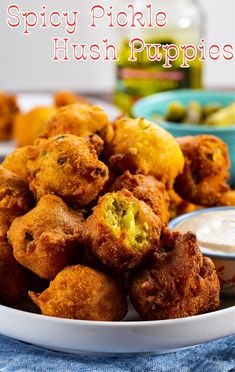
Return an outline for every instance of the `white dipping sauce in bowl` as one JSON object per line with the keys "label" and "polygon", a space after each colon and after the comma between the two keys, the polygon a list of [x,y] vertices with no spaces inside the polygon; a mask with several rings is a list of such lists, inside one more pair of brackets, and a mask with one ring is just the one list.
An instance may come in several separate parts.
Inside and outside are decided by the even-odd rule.
{"label": "white dipping sauce in bowl", "polygon": [[216,208],[212,208],[196,211],[176,218],[169,223],[169,229],[183,233],[190,231],[196,234],[198,242],[203,254],[211,258],[214,262],[221,284],[221,289],[223,294],[235,297],[235,207],[220,207]]}
{"label": "white dipping sauce in bowl", "polygon": [[208,212],[203,212],[183,221],[177,225],[174,229],[181,232],[186,233],[187,231],[191,231],[196,234],[200,247],[213,252],[228,253],[235,253],[235,207],[234,209],[224,210],[215,210]]}

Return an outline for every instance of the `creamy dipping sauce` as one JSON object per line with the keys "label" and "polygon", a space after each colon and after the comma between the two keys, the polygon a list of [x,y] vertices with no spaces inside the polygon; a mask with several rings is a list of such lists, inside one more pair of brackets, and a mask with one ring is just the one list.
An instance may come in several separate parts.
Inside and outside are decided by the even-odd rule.
{"label": "creamy dipping sauce", "polygon": [[174,230],[184,233],[191,231],[197,235],[198,242],[200,247],[211,252],[230,253],[228,254],[235,253],[235,209],[233,210],[220,210],[211,212],[207,212],[199,214],[180,223],[174,227]]}

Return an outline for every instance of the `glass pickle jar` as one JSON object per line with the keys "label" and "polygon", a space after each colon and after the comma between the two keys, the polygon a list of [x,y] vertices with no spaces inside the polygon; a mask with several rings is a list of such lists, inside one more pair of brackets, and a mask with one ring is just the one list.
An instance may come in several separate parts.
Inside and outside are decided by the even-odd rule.
{"label": "glass pickle jar", "polygon": [[[161,28],[131,28],[127,27],[120,32],[119,55],[119,60],[116,66],[116,83],[114,95],[114,103],[121,108],[123,112],[130,114],[133,105],[139,98],[156,93],[168,90],[181,89],[187,88],[196,89],[202,88],[202,62],[197,58],[193,61],[189,61],[190,68],[181,68],[182,61],[181,57],[175,61],[171,62],[172,68],[164,68],[164,52],[162,53],[163,57],[162,61],[150,61],[147,57],[146,50],[140,53],[134,54],[138,61],[134,62],[128,60],[130,56],[130,48],[129,43],[132,38],[142,38],[146,43],[157,44],[173,44],[177,45],[188,44],[194,44],[195,46],[199,43],[202,36],[202,13],[197,0],[167,0],[153,1],[135,0],[131,2],[137,9],[145,14],[148,10],[145,5],[152,2],[154,11],[164,11],[167,16],[167,23],[165,27]],[[129,3],[125,0],[121,0],[124,6]]]}

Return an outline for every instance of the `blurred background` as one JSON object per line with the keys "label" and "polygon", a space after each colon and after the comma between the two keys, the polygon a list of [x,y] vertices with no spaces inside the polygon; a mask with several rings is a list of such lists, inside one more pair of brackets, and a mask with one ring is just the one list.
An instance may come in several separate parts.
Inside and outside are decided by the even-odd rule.
{"label": "blurred background", "polygon": [[[62,31],[45,30],[41,31],[33,30],[31,36],[22,36],[18,30],[10,29],[2,19],[0,24],[1,54],[0,90],[16,91],[39,90],[48,91],[62,89],[71,89],[85,93],[104,93],[113,91],[115,79],[115,64],[111,62],[51,62],[52,52],[52,44],[48,39],[55,36],[65,36]],[[203,33],[209,43],[215,43],[219,44],[234,43],[235,37],[235,0],[197,0],[204,14]],[[51,0],[47,2],[26,0],[20,2],[16,0],[15,3],[20,5],[23,10],[39,10],[44,3],[51,10],[72,10],[78,8],[82,14],[79,32],[73,39],[74,43],[84,42],[91,43],[107,35],[107,29],[100,27],[95,30],[91,30],[87,27],[88,23],[88,10],[95,2],[90,0],[80,1]],[[203,81],[206,88],[218,88],[235,89],[235,72],[234,61],[229,62],[223,61],[210,61],[205,64]],[[0,6],[2,18],[6,12],[7,6],[13,3],[7,0],[2,0]],[[110,30],[108,35],[110,40],[114,42],[118,40],[120,36],[117,30]],[[98,2],[107,6],[107,0]],[[108,4],[114,4],[116,0],[110,0]],[[159,8],[161,8],[161,0],[158,0]]]}

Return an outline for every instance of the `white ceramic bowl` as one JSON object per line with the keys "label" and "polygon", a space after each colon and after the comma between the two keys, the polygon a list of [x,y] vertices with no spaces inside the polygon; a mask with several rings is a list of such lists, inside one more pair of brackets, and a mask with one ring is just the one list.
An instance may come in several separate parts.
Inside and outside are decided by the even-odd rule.
{"label": "white ceramic bowl", "polygon": [[[227,253],[213,252],[204,248],[201,248],[202,252],[205,256],[210,257],[213,261],[215,265],[221,284],[221,292],[222,294],[230,297],[235,298],[235,253]],[[204,213],[219,211],[224,210],[235,210],[235,207],[216,207],[212,208],[204,209],[183,215],[172,220],[169,224],[169,228],[176,231],[178,226],[180,231],[180,224],[185,221],[188,221],[198,215]],[[235,240],[235,230],[234,232],[234,242]]]}

